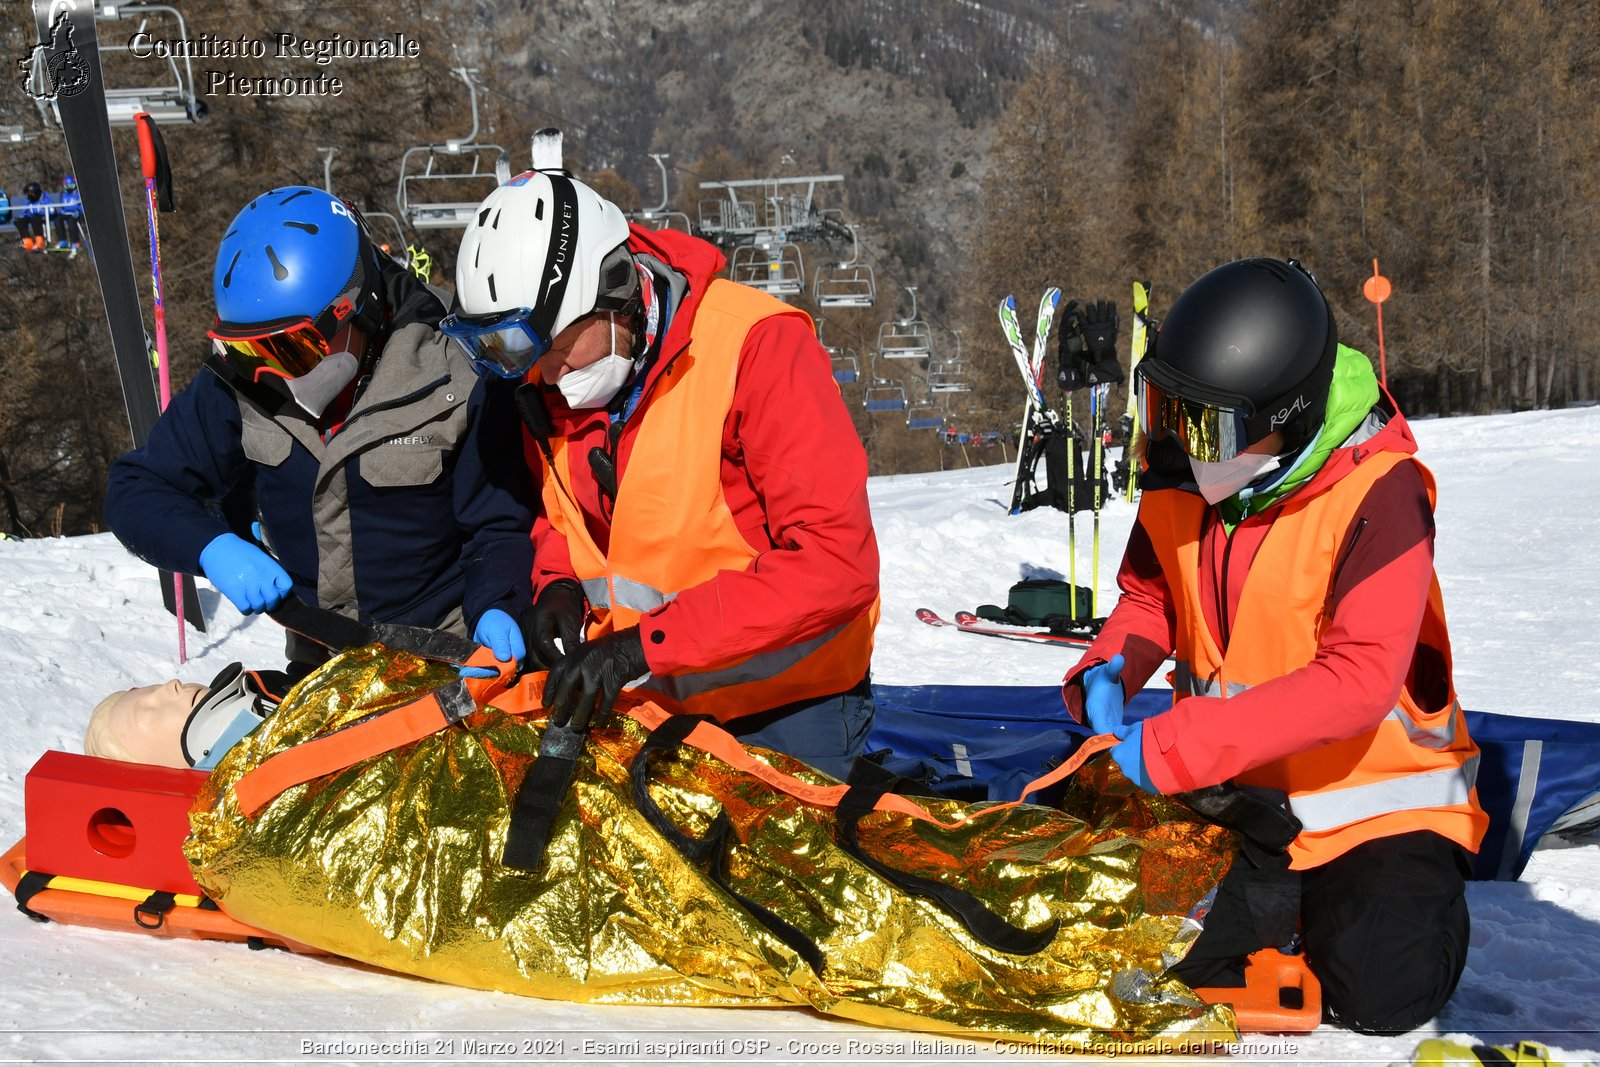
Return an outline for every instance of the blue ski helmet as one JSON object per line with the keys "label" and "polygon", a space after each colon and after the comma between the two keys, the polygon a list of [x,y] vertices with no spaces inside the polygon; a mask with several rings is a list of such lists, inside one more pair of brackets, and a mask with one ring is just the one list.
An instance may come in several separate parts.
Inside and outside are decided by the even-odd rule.
{"label": "blue ski helmet", "polygon": [[323,190],[302,186],[275,188],[255,198],[232,220],[219,246],[212,279],[218,323],[231,328],[289,326],[309,319],[327,339],[354,313],[356,322],[371,336],[382,323],[384,313],[379,265],[356,209]]}
{"label": "blue ski helmet", "polygon": [[73,175],[64,175],[62,182],[63,190],[68,192],[77,191],[77,184]]}

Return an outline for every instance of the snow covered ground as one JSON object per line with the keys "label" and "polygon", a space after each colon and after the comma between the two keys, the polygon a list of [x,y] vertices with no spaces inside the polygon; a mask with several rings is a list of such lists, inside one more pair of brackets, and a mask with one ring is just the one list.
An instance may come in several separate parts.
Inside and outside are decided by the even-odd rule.
{"label": "snow covered ground", "polygon": [[[1042,1058],[1025,1052],[860,1027],[798,1010],[689,1010],[580,1006],[451,988],[290,954],[36,924],[0,913],[0,957],[5,961],[0,1060],[171,1063],[633,1062],[638,1063],[983,1062]],[[1600,487],[1592,442],[1600,437],[1600,408],[1417,422],[1423,457],[1439,477],[1438,566],[1454,638],[1459,692],[1470,709],[1600,722],[1593,684],[1600,573],[1591,561],[1600,539]],[[23,776],[48,748],[78,750],[89,709],[110,691],[173,677],[204,682],[233,659],[264,667],[280,661],[281,634],[269,620],[242,618],[202,582],[212,632],[189,637],[190,663],[177,667],[174,622],[162,609],[155,576],[108,535],[0,545],[0,845],[23,835]],[[873,676],[881,683],[1049,684],[1058,681],[1075,654],[1052,648],[978,639],[921,625],[912,614],[921,605],[945,613],[1003,599],[1018,577],[1067,575],[1067,517],[1053,511],[1008,518],[1009,465],[874,480],[871,490],[883,560],[883,615]],[[1380,1063],[1405,1060],[1421,1037],[1452,1033],[1491,1043],[1540,1039],[1580,1060],[1600,1057],[1600,841],[1542,848],[1519,883],[1472,883],[1469,892],[1474,928],[1466,975],[1442,1017],[1424,1031],[1393,1038],[1363,1037],[1327,1027],[1305,1037],[1248,1037],[1232,1058],[1251,1062]],[[1134,508],[1117,500],[1101,516],[1099,574],[1102,612],[1115,594],[1112,579]],[[1093,572],[1091,521],[1079,515],[1077,579],[1087,585]]]}

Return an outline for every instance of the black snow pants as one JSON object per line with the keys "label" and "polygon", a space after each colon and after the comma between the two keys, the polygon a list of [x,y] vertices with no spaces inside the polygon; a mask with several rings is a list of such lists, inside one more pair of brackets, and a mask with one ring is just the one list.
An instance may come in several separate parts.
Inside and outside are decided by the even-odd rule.
{"label": "black snow pants", "polygon": [[1427,830],[1367,842],[1322,866],[1299,872],[1265,870],[1240,860],[1222,882],[1200,938],[1172,972],[1190,986],[1242,985],[1244,956],[1262,947],[1281,947],[1285,940],[1281,920],[1263,916],[1262,901],[1279,901],[1298,881],[1300,932],[1308,966],[1320,981],[1326,1020],[1363,1033],[1393,1034],[1411,1031],[1435,1017],[1454,992],[1465,965],[1470,929],[1464,886],[1471,869],[1469,854],[1457,844]]}

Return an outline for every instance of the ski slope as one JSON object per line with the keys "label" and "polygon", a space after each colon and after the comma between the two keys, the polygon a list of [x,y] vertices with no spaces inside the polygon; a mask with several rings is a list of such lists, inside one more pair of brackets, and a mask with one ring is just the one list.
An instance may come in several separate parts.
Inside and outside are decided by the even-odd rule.
{"label": "ski slope", "polygon": [[[980,1044],[868,1028],[798,1010],[658,1009],[572,1005],[452,988],[286,953],[35,924],[8,909],[0,918],[0,954],[6,968],[0,1059],[6,1062],[325,1063],[587,1062],[592,1063],[962,1063],[1051,1059]],[[1600,539],[1600,484],[1590,443],[1600,437],[1600,408],[1420,421],[1413,428],[1439,483],[1437,560],[1455,645],[1458,690],[1467,708],[1600,722],[1592,681],[1600,573],[1591,560]],[[178,677],[204,683],[232,660],[270,667],[281,660],[281,634],[269,620],[242,618],[202,581],[212,632],[189,637],[191,661],[178,669],[174,622],[163,610],[154,572],[125,553],[111,535],[0,544],[0,841],[23,835],[23,776],[46,748],[78,750],[89,709],[112,690]],[[873,479],[870,490],[883,560],[883,609],[873,673],[879,683],[1051,684],[1075,659],[1072,650],[980,639],[923,625],[912,614],[921,605],[945,614],[1003,598],[1021,576],[1068,576],[1067,517],[1051,510],[1008,517],[1009,465],[952,472]],[[1395,1038],[1364,1037],[1327,1027],[1299,1037],[1248,1037],[1230,1059],[1247,1062],[1382,1063],[1406,1060],[1421,1037],[1451,1033],[1494,1044],[1536,1038],[1582,1059],[1600,1060],[1600,838],[1539,850],[1520,883],[1472,883],[1468,888],[1474,928],[1467,969],[1455,998],[1432,1026]],[[1102,614],[1115,597],[1112,578],[1134,511],[1119,499],[1101,515],[1098,587]],[[1092,522],[1085,512],[1077,517],[1076,579],[1087,585],[1095,573]]]}

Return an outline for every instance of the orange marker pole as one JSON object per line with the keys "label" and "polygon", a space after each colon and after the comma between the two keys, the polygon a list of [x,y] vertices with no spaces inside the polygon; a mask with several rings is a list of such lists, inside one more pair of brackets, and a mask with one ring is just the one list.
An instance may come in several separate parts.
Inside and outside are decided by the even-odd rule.
{"label": "orange marker pole", "polygon": [[1382,304],[1391,295],[1392,289],[1390,281],[1379,273],[1378,260],[1373,258],[1373,274],[1363,284],[1363,295],[1375,305],[1378,343],[1380,358],[1380,380],[1386,390],[1387,386],[1386,365],[1382,318]]}

